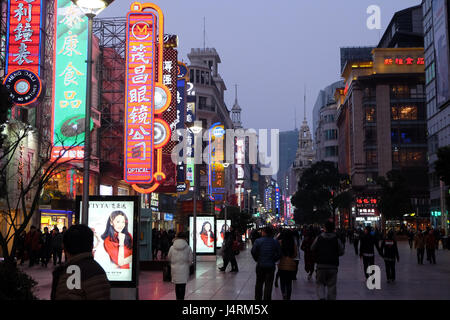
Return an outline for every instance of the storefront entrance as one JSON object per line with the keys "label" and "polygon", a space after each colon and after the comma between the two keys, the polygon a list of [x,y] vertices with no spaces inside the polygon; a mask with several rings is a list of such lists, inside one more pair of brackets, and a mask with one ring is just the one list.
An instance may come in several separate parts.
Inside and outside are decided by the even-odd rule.
{"label": "storefront entrance", "polygon": [[53,230],[56,225],[61,233],[64,227],[69,228],[74,222],[75,216],[72,211],[43,209],[45,210],[40,210],[40,228],[43,232],[45,227],[48,227],[49,231]]}

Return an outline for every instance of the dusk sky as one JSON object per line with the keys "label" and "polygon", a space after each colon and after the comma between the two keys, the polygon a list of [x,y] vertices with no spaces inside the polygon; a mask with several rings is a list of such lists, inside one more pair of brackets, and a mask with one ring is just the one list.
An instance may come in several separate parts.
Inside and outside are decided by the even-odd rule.
{"label": "dusk sky", "polygon": [[[307,120],[312,128],[312,110],[319,91],[328,85],[340,79],[340,47],[377,45],[389,22],[395,12],[421,3],[420,0],[281,0],[275,1],[255,0],[155,0],[152,2],[161,7],[165,16],[165,33],[177,34],[179,38],[179,60],[188,62],[187,55],[192,48],[203,48],[203,18],[206,17],[206,46],[215,48],[223,61],[219,66],[219,71],[228,89],[225,94],[225,102],[230,111],[233,105],[235,93],[234,84],[238,84],[238,95],[239,103],[242,108],[242,121],[245,128],[276,128],[282,131],[294,129],[294,107],[297,111],[297,128],[303,119],[303,102],[304,88],[306,84],[307,108]],[[112,5],[103,11],[99,17],[125,17],[133,0],[116,0]],[[381,30],[369,30],[365,24],[369,16],[366,12],[369,5],[378,5],[381,9]]]}

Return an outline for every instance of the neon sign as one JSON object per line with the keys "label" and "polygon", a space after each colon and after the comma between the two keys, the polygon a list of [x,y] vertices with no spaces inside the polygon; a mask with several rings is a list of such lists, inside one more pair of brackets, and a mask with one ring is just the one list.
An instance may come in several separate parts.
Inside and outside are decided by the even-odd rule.
{"label": "neon sign", "polygon": [[[52,159],[60,158],[62,160],[73,159],[80,160],[84,159],[84,130],[86,95],[87,63],[88,22],[81,10],[69,0],[58,0],[54,2],[57,9],[54,28],[56,33],[54,47],[53,94],[52,123]],[[93,129],[93,122],[91,121],[91,129]],[[65,150],[68,146],[71,150]]]}
{"label": "neon sign", "polygon": [[7,75],[4,80],[4,84],[9,91],[12,100],[16,105],[25,106],[34,103],[40,95],[42,87],[40,78],[41,56],[41,44],[42,14],[44,1],[38,0],[17,0],[13,1],[9,0],[8,3],[7,32],[6,49],[7,55],[5,67],[5,72]]}
{"label": "neon sign", "polygon": [[132,185],[133,189],[141,193],[152,193],[167,178],[163,172],[163,154],[162,149],[170,140],[170,128],[166,121],[155,116],[162,114],[171,104],[171,92],[163,83],[163,55],[156,52],[163,53],[163,30],[164,20],[161,9],[154,4],[133,2],[127,15],[126,34],[126,94],[125,109],[124,174],[124,180]]}
{"label": "neon sign", "polygon": [[384,64],[387,65],[424,65],[425,63],[425,61],[423,57],[414,58],[410,57],[402,57],[392,58],[388,57],[384,59]]}
{"label": "neon sign", "polygon": [[214,123],[211,127],[209,131],[209,145],[208,154],[209,158],[208,171],[208,192],[212,201],[222,201],[225,192],[224,169],[222,162],[224,158],[223,150],[224,138],[224,126],[219,123]]}

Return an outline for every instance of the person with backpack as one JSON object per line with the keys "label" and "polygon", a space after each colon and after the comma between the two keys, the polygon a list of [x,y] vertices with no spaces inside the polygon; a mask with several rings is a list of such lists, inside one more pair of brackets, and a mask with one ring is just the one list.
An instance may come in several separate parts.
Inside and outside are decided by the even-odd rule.
{"label": "person with backpack", "polygon": [[256,271],[255,300],[263,300],[263,286],[264,288],[264,300],[271,300],[271,296],[275,270],[275,264],[281,257],[281,248],[279,242],[273,238],[273,231],[271,227],[265,227],[262,232],[262,237],[256,240],[252,248],[251,252],[253,259],[257,262]]}
{"label": "person with backpack", "polygon": [[387,282],[390,283],[395,281],[395,275],[396,277],[395,268],[396,259],[399,263],[399,254],[397,244],[397,242],[394,237],[394,231],[390,230],[388,233],[387,238],[383,240],[380,247],[381,255],[384,259],[385,263],[387,278]]}
{"label": "person with backpack", "polygon": [[[333,221],[327,221],[325,224],[325,232],[322,233],[316,238],[311,246],[311,249],[315,256],[317,265],[316,274],[316,287],[319,300],[336,300],[337,290],[337,277],[339,262],[339,256],[343,255],[345,250],[343,244],[334,231],[335,227]],[[325,292],[327,288],[327,294]]]}

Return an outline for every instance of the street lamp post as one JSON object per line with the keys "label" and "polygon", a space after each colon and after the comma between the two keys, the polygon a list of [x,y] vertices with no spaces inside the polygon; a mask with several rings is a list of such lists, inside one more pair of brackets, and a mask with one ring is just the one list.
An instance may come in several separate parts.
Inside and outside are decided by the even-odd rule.
{"label": "street lamp post", "polygon": [[[196,260],[197,237],[197,230],[196,226],[197,212],[197,202],[198,186],[200,182],[197,175],[198,169],[198,161],[194,160],[194,183],[193,206],[193,257],[194,273],[196,270],[196,265],[197,259]],[[194,150],[196,150],[195,146],[196,146],[198,138],[198,134],[203,130],[201,123],[202,122],[196,121],[193,123],[187,123],[186,125],[194,134]],[[195,154],[194,155],[195,158],[200,157],[201,160],[201,155]]]}
{"label": "street lamp post", "polygon": [[82,224],[88,224],[89,205],[88,205],[90,177],[89,171],[90,171],[91,144],[90,137],[90,125],[91,111],[92,89],[92,46],[93,24],[93,18],[97,15],[115,0],[72,0],[73,3],[85,14],[88,19],[88,47],[87,66],[86,93],[85,116],[84,123],[85,121],[85,128],[84,132],[85,136],[84,147],[84,161],[82,207]]}
{"label": "street lamp post", "polygon": [[[224,205],[225,203],[224,211],[225,227],[225,232],[227,229],[227,200],[225,199]],[[226,162],[224,162],[223,165],[225,169],[228,168],[228,167],[230,164]]]}

